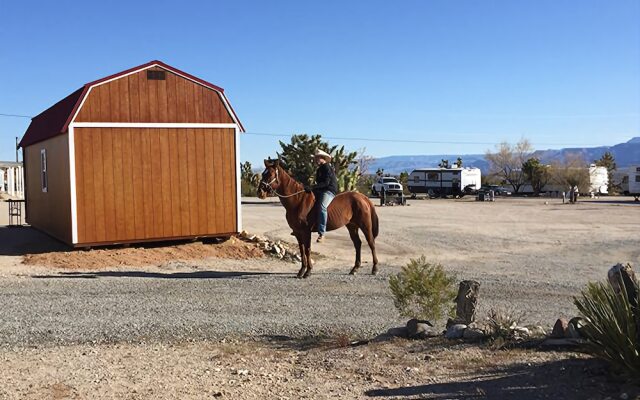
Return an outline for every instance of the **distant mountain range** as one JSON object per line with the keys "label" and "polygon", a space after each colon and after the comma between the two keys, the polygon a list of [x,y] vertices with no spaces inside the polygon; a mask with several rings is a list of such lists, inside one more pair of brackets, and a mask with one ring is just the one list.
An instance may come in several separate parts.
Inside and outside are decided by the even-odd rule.
{"label": "distant mountain range", "polygon": [[[384,169],[385,173],[398,174],[404,171],[410,172],[415,168],[437,167],[441,160],[445,159],[452,163],[460,156],[463,161],[463,165],[467,167],[476,167],[481,169],[484,174],[489,170],[489,164],[486,160],[484,154],[444,154],[442,155],[400,155],[377,158],[371,165],[368,172],[373,174],[380,168]],[[538,150],[533,153],[533,157],[537,157],[544,163],[563,160],[566,155],[580,153],[586,161],[591,162],[598,159],[607,151],[612,153],[619,168],[640,163],[640,137],[634,137],[629,141],[611,146],[605,146],[589,148],[566,148],[555,150]]]}

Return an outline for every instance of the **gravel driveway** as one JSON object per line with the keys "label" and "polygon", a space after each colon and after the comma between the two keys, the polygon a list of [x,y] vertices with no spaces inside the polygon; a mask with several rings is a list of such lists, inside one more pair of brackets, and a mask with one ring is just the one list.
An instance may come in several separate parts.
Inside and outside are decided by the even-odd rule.
{"label": "gravel driveway", "polygon": [[[364,264],[362,274],[355,277],[346,275],[353,261],[353,250],[346,231],[330,233],[327,242],[313,248],[326,257],[318,260],[312,277],[307,280],[293,279],[298,266],[267,258],[245,261],[213,259],[182,263],[172,269],[155,267],[135,268],[120,267],[102,271],[55,271],[19,265],[20,257],[6,250],[0,257],[0,345],[5,346],[70,343],[171,340],[266,335],[303,336],[344,332],[354,336],[369,337],[400,323],[388,290],[387,279],[412,257],[424,254],[431,260],[442,264],[461,279],[477,279],[482,283],[480,317],[491,307],[510,307],[527,312],[526,321],[550,327],[557,317],[576,314],[571,299],[587,281],[603,278],[609,266],[619,261],[632,261],[636,267],[640,259],[640,241],[637,234],[640,223],[640,207],[628,202],[601,201],[568,206],[554,199],[545,204],[545,199],[502,199],[492,204],[464,200],[413,201],[411,206],[378,208],[381,224],[378,248],[382,273],[375,277],[368,275],[369,263]],[[256,202],[242,206],[245,230],[291,241],[280,205]],[[370,253],[364,249],[363,260],[370,261]]]}

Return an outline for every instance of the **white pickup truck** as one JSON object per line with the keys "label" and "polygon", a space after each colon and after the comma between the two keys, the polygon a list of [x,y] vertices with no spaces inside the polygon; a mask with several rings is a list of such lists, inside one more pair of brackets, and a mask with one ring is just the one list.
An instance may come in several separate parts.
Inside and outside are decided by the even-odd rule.
{"label": "white pickup truck", "polygon": [[403,187],[397,179],[393,177],[379,177],[371,187],[371,191],[372,195],[377,196],[381,192],[383,187],[386,194],[398,194],[403,193]]}

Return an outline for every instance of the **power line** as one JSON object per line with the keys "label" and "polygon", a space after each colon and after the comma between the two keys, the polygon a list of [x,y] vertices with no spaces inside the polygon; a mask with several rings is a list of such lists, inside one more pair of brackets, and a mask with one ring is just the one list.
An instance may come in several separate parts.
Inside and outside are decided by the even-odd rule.
{"label": "power line", "polygon": [[[445,141],[429,140],[407,139],[388,139],[374,138],[352,137],[330,136],[323,136],[324,139],[334,140],[357,141],[371,142],[388,143],[402,143],[425,144],[442,144],[465,145],[498,145],[498,142],[486,142],[464,141]],[[594,146],[600,146],[597,144],[571,143],[543,143],[535,142],[534,144],[541,146],[575,146],[579,147]],[[291,134],[264,133],[256,132],[245,132],[244,134],[249,135],[273,137],[279,137],[288,138],[292,136]],[[32,118],[31,116],[15,114],[0,113],[0,116],[8,117],[27,118]],[[445,134],[437,134],[440,135],[447,135]]]}
{"label": "power line", "polygon": [[[426,144],[445,144],[468,145],[497,145],[501,142],[485,142],[463,141],[443,141],[429,140],[407,139],[388,139],[374,138],[352,137],[329,136],[321,135],[323,139],[355,141],[391,143],[403,143]],[[595,146],[601,146],[596,144],[572,143],[543,143],[535,142],[534,144],[541,146],[574,146],[578,147]],[[276,137],[283,137],[288,138],[292,136],[291,134],[262,133],[254,132],[246,132],[243,134],[250,135]],[[447,134],[436,134],[439,136],[443,136]]]}
{"label": "power line", "polygon": [[9,117],[29,118],[31,119],[33,117],[25,115],[11,114],[0,113],[0,116]]}

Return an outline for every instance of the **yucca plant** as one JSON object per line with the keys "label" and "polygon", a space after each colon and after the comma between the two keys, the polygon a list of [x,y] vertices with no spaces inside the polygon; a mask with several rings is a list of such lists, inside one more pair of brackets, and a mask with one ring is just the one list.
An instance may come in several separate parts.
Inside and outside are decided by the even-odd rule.
{"label": "yucca plant", "polygon": [[409,263],[402,268],[401,272],[390,278],[390,288],[394,298],[394,304],[402,316],[421,319],[435,320],[448,316],[452,316],[455,307],[452,303],[456,296],[455,276],[448,274],[440,264],[432,264],[426,261],[426,257],[422,256],[417,259],[411,259]]}
{"label": "yucca plant", "polygon": [[628,290],[621,281],[621,289],[618,294],[609,282],[605,283],[589,283],[578,298],[574,298],[574,303],[587,322],[582,330],[584,335],[588,340],[586,349],[594,355],[607,361],[622,375],[634,381],[640,381],[640,342],[638,328],[640,326],[638,305],[640,300],[638,293],[638,281],[630,283],[634,285],[636,290]]}

